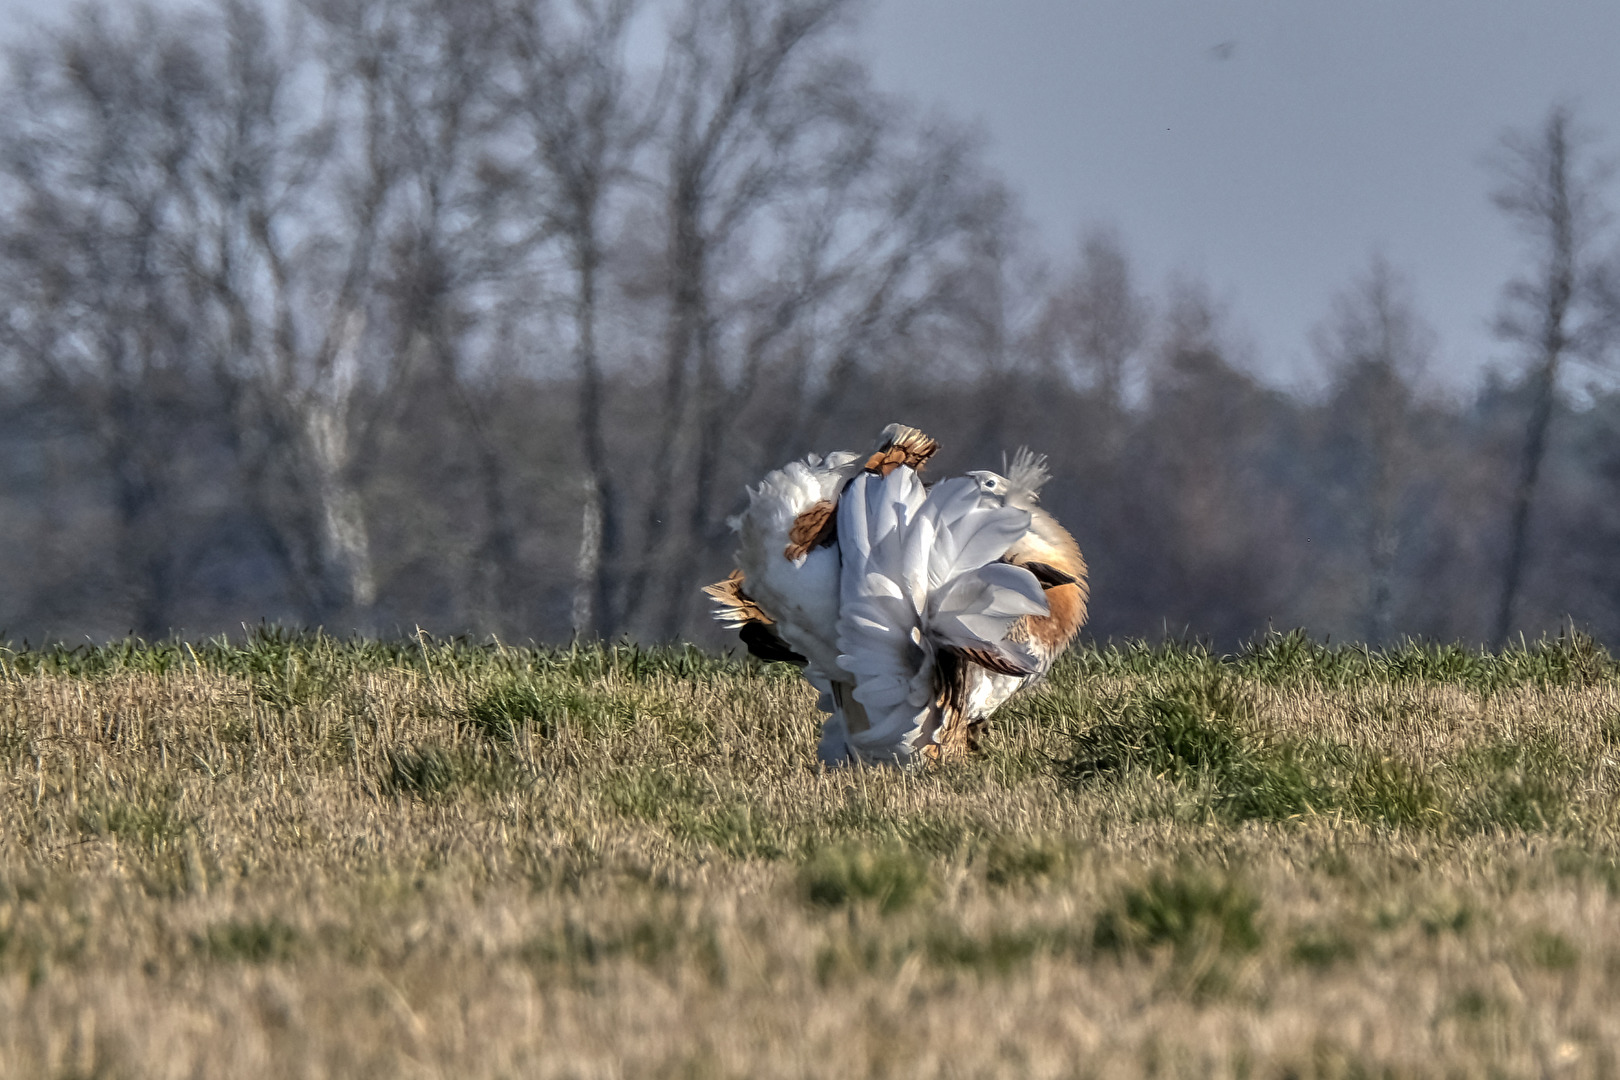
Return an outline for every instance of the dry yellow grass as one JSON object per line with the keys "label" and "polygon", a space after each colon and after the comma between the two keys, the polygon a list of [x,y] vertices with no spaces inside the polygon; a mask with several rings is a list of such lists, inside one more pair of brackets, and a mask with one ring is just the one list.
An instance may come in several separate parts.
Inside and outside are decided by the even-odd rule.
{"label": "dry yellow grass", "polygon": [[0,667],[0,1076],[55,1077],[865,1077],[869,1076],[1598,1077],[1620,1074],[1620,688],[1606,657],[1565,653],[1454,673],[1288,659],[1221,663],[1187,653],[1082,655],[1001,718],[986,757],[917,774],[815,770],[813,697],[791,671],[625,651],[571,655],[414,645],[389,651],[275,639],[240,650],[99,653],[69,661],[24,653]]}

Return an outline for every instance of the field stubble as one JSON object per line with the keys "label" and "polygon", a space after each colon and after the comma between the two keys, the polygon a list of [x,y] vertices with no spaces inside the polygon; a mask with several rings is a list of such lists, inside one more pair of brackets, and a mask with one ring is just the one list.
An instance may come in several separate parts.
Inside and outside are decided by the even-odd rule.
{"label": "field stubble", "polygon": [[881,770],[817,771],[813,696],[793,671],[678,651],[528,650],[439,642],[363,643],[263,632],[248,642],[0,652],[0,1075],[59,1077],[504,1076],[871,1076],[1592,1077],[1620,1075],[1620,673],[1602,650],[1578,638],[1492,656],[1420,645],[1385,653],[1321,649],[1299,636],[1273,637],[1224,660],[1184,647],[1082,650],[998,718],[985,756],[908,776]]}

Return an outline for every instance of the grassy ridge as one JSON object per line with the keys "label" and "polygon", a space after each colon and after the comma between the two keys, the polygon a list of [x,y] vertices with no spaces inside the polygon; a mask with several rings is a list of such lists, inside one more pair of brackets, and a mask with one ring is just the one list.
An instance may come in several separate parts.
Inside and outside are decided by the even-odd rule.
{"label": "grassy ridge", "polygon": [[1299,635],[1269,637],[1234,658],[1182,646],[1083,649],[999,716],[985,757],[912,775],[814,769],[814,697],[791,669],[679,650],[538,650],[435,641],[353,642],[264,631],[247,641],[0,651],[0,1074],[58,1076],[530,1075],[811,1076],[1613,1076],[1620,1062],[1620,671],[1592,641],[1574,637],[1492,655],[1456,648],[1326,649]]}

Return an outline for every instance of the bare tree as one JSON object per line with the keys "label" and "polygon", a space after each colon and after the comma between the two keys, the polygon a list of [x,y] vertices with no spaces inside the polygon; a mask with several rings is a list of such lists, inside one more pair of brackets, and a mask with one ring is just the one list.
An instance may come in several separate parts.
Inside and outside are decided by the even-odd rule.
{"label": "bare tree", "polygon": [[[1399,278],[1378,265],[1337,303],[1316,344],[1336,373],[1330,407],[1289,397],[1247,373],[1219,308],[1194,286],[1153,304],[1136,290],[1121,241],[1095,231],[1056,282],[1029,254],[1014,199],[984,167],[978,140],[877,92],[840,33],[854,0],[297,0],[218,0],[193,11],[94,7],[13,63],[0,152],[0,625],[165,633],[179,622],[214,631],[264,614],[366,628],[387,622],[548,637],[706,634],[693,583],[724,572],[726,515],[760,472],[806,450],[857,445],[895,417],[940,431],[956,465],[994,464],[997,451],[1026,440],[1054,456],[1050,503],[1079,533],[1098,574],[1098,634],[1202,633],[1230,647],[1265,626],[1348,622],[1378,641],[1405,629],[1451,636],[1490,622],[1495,467],[1478,446],[1533,401],[1519,469],[1508,617],[1525,580],[1599,627],[1620,627],[1600,495],[1611,490],[1620,399],[1595,391],[1589,409],[1560,412],[1556,396],[1573,362],[1600,362],[1620,331],[1620,262],[1598,257],[1600,178],[1564,112],[1507,146],[1501,204],[1538,244],[1538,269],[1508,291],[1501,328],[1531,354],[1523,386],[1492,383],[1469,410],[1412,396],[1413,370],[1429,346]],[[1531,545],[1561,567],[1529,572]]]}
{"label": "bare tree", "polygon": [[1279,466],[1275,447],[1299,440],[1286,426],[1288,414],[1280,394],[1261,385],[1234,361],[1238,354],[1223,311],[1200,282],[1184,281],[1173,284],[1152,355],[1148,397],[1122,457],[1128,464],[1119,508],[1133,524],[1136,548],[1114,585],[1130,601],[1161,613],[1165,630],[1178,635],[1192,629],[1232,644],[1278,615],[1297,580],[1303,546],[1278,546],[1274,538],[1294,532],[1291,487],[1270,481]]}
{"label": "bare tree", "polygon": [[[693,0],[674,29],[668,78],[670,109],[659,150],[664,176],[666,319],[662,347],[666,413],[659,443],[668,458],[654,465],[643,528],[651,555],[630,578],[625,599],[665,638],[680,632],[696,610],[690,585],[710,552],[724,543],[723,511],[747,474],[736,463],[775,461],[789,444],[815,437],[859,382],[863,367],[881,367],[920,320],[942,315],[946,296],[1004,238],[1006,192],[978,169],[973,141],[938,125],[921,126],[869,86],[865,73],[833,37],[848,4],[831,0]],[[981,297],[951,313],[960,335]]]}
{"label": "bare tree", "polygon": [[1047,361],[1069,378],[1095,388],[1107,410],[1117,417],[1123,408],[1125,388],[1130,368],[1145,344],[1150,315],[1149,305],[1133,284],[1129,260],[1116,233],[1096,227],[1082,236],[1078,263],[1050,299],[1041,330],[1041,345]]}
{"label": "bare tree", "polygon": [[1502,181],[1493,200],[1531,242],[1535,266],[1531,273],[1508,284],[1497,324],[1498,335],[1523,347],[1532,360],[1528,377],[1530,408],[1511,505],[1508,549],[1492,640],[1499,649],[1507,643],[1527,567],[1531,512],[1543,463],[1561,373],[1568,360],[1601,361],[1615,340],[1613,327],[1595,302],[1600,294],[1602,265],[1593,250],[1609,219],[1600,196],[1609,171],[1586,158],[1590,137],[1577,128],[1571,108],[1555,105],[1536,132],[1508,132],[1494,165]]}
{"label": "bare tree", "polygon": [[647,552],[628,579],[621,609],[626,623],[645,611],[661,612],[661,634],[672,634],[684,613],[675,585],[694,556],[696,539],[706,534],[724,430],[714,396],[722,384],[722,363],[716,324],[717,283],[725,258],[745,254],[735,246],[757,215],[795,181],[796,145],[806,141],[815,116],[805,110],[822,96],[811,92],[803,70],[816,59],[810,48],[833,24],[847,0],[688,0],[673,27],[669,55],[671,114],[662,142],[666,244],[663,267],[667,311],[662,348],[664,396],[658,455],[651,464],[643,528]]}
{"label": "bare tree", "polygon": [[1325,422],[1334,446],[1328,451],[1345,464],[1336,481],[1347,488],[1365,561],[1368,584],[1360,618],[1363,641],[1388,644],[1395,634],[1395,564],[1402,545],[1401,508],[1412,481],[1419,450],[1411,430],[1414,419],[1414,384],[1426,368],[1433,351],[1434,335],[1416,312],[1406,281],[1380,256],[1360,279],[1334,300],[1332,317],[1315,332],[1315,347],[1332,380]]}
{"label": "bare tree", "polygon": [[[162,100],[131,121],[170,131],[185,151],[152,153],[132,165],[156,185],[173,211],[158,220],[166,282],[188,290],[193,353],[211,362],[226,403],[245,486],[267,527],[266,539],[285,566],[312,622],[341,610],[366,611],[375,594],[360,503],[349,476],[348,412],[358,375],[358,349],[366,321],[364,294],[381,195],[378,184],[360,185],[338,213],[321,216],[305,199],[332,150],[330,118],[310,117],[288,85],[295,80],[295,61],[261,12],[242,3],[227,2],[198,16],[142,15],[186,41],[186,62],[165,67],[157,81],[169,92],[197,85],[200,103],[187,122]],[[89,8],[72,40],[88,44],[104,14]],[[344,235],[358,240],[345,250]]]}
{"label": "bare tree", "polygon": [[147,637],[161,636],[171,629],[170,604],[193,554],[196,530],[183,530],[187,435],[205,418],[184,391],[197,366],[196,297],[187,291],[172,236],[192,212],[172,176],[199,167],[198,129],[213,113],[215,100],[206,59],[193,43],[197,19],[163,19],[143,8],[123,19],[91,7],[66,30],[17,55],[0,165],[8,187],[6,223],[0,229],[8,306],[3,328],[5,345],[50,401],[78,415],[95,442],[110,485],[116,536],[112,546],[133,629]]}
{"label": "bare tree", "polygon": [[379,275],[391,337],[385,348],[397,379],[423,380],[445,396],[456,418],[473,481],[469,488],[482,519],[462,522],[463,539],[448,560],[461,578],[470,623],[482,630],[505,633],[518,629],[518,526],[509,490],[512,459],[494,426],[487,374],[510,378],[516,370],[490,360],[515,319],[522,319],[515,293],[531,283],[520,270],[537,231],[524,221],[513,236],[512,174],[496,164],[490,150],[505,136],[512,111],[498,80],[514,12],[486,0],[414,0],[380,6],[384,21],[355,30],[327,9],[323,19],[360,46],[378,41],[377,65],[396,180],[392,214],[386,228],[389,249]]}
{"label": "bare tree", "polygon": [[651,132],[652,113],[636,99],[623,52],[638,0],[587,0],[574,6],[572,20],[542,4],[520,2],[505,10],[506,41],[516,65],[508,104],[529,141],[528,162],[537,181],[527,186],[522,204],[563,247],[571,284],[569,306],[572,324],[577,427],[583,462],[581,521],[571,618],[574,637],[611,636],[619,629],[613,588],[621,559],[623,498],[605,431],[606,383],[600,351],[601,281],[606,252],[606,215],[615,190],[632,179],[635,153]]}
{"label": "bare tree", "polygon": [[[945,124],[911,125],[902,111],[872,115],[876,128],[827,180],[805,214],[803,202],[790,206],[791,219],[803,227],[794,236],[795,293],[804,303],[803,324],[788,353],[780,389],[789,405],[787,419],[764,444],[764,461],[784,459],[793,441],[813,441],[838,426],[831,421],[872,388],[873,375],[972,380],[991,367],[1006,368],[1019,360],[1027,305],[1033,293],[1025,281],[1005,281],[1017,264],[1011,238],[1015,228],[1009,192],[977,165],[978,140]],[[784,325],[779,313],[772,312],[771,325]]]}

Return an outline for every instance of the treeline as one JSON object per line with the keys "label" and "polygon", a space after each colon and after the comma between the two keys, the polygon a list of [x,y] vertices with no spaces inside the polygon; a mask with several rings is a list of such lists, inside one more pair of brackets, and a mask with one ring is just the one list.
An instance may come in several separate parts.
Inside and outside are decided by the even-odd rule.
{"label": "treeline", "polygon": [[1422,390],[1433,343],[1398,272],[1375,262],[1325,314],[1316,343],[1328,390],[1309,401],[1258,381],[1222,310],[1195,281],[1144,291],[1120,237],[1093,232],[1065,266],[1043,266],[1007,188],[987,170],[971,135],[875,91],[855,49],[847,0],[681,0],[652,8],[629,0],[313,0],[281,6],[226,0],[195,10],[92,6],[12,55],[0,139],[0,637],[208,634],[265,619],[382,633],[422,628],[548,641],[588,636],[718,641],[696,587],[729,568],[728,516],[762,472],[806,451],[865,446],[887,421],[906,420],[942,439],[939,472],[989,465],[1023,442],[1052,456],[1048,504],[1075,532],[1093,566],[1095,635],[1202,635],[1225,647],[1272,625],[1379,643],[1410,635],[1479,641],[1576,625],[1620,641],[1620,395],[1566,395],[1573,367],[1606,360],[1620,312],[1591,152],[1565,111],[1502,148],[1499,201],[1531,243],[1525,279],[1503,294],[1503,333],[1524,344],[1526,366],[1460,405]]}

